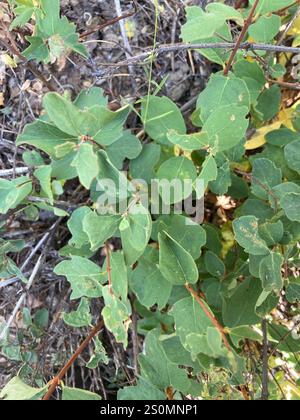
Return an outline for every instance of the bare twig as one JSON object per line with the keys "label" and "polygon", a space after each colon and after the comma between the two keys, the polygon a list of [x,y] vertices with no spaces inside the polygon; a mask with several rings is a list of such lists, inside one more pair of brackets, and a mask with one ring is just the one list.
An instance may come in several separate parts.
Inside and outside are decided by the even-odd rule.
{"label": "bare twig", "polygon": [[69,360],[60,371],[56,377],[50,382],[50,386],[47,392],[43,398],[43,400],[50,400],[57,387],[58,387],[61,381],[72,366],[85,349],[96,335],[100,332],[104,325],[103,320],[100,320],[96,326],[92,330],[88,336],[78,348]]}
{"label": "bare twig", "polygon": [[0,170],[0,178],[3,178],[8,177],[14,175],[14,174],[19,175],[25,174],[29,172],[29,168],[27,167],[21,167],[13,169],[8,169]]}
{"label": "bare twig", "polygon": [[280,45],[284,40],[287,34],[294,24],[297,19],[300,15],[300,7],[297,8],[296,12],[293,17],[290,21],[286,26],[284,30],[280,36],[277,42],[277,45]]}
{"label": "bare twig", "polygon": [[269,396],[268,377],[269,368],[268,363],[269,358],[268,355],[268,337],[267,324],[267,320],[263,319],[262,324],[263,340],[263,344],[262,365],[262,392],[261,399],[264,400],[268,400]]}
{"label": "bare twig", "polygon": [[228,62],[224,70],[224,75],[226,75],[227,76],[230,70],[233,63],[235,57],[242,43],[250,25],[251,25],[255,12],[259,2],[259,0],[255,0],[252,7],[248,17],[245,22],[243,27],[238,38],[236,42],[236,44],[232,52]]}
{"label": "bare twig", "polygon": [[[117,70],[121,67],[136,64],[145,64],[145,60],[154,55],[158,56],[161,54],[172,52],[178,52],[191,50],[212,49],[212,48],[219,49],[226,49],[230,50],[236,48],[236,43],[222,42],[217,43],[206,43],[186,44],[182,43],[170,44],[163,44],[154,49],[150,47],[143,52],[123,61],[111,64],[103,63],[98,64],[104,67],[112,67],[114,70],[102,71],[103,76]],[[248,51],[265,51],[273,53],[287,53],[300,54],[300,48],[268,44],[260,44],[245,42],[239,45],[238,49]]]}

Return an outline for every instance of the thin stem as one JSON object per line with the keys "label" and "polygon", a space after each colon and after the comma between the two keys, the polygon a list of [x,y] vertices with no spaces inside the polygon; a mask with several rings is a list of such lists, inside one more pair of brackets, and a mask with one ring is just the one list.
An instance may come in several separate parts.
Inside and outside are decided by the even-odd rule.
{"label": "thin stem", "polygon": [[98,323],[92,330],[88,336],[78,348],[69,360],[64,366],[55,378],[50,382],[50,386],[47,392],[43,398],[43,400],[50,400],[50,399],[63,378],[69,370],[73,365],[74,363],[82,353],[92,340],[101,330],[103,328],[104,324],[103,320],[100,320]]}
{"label": "thin stem", "polygon": [[263,319],[262,323],[263,341],[263,347],[262,362],[263,360],[262,367],[262,392],[261,399],[264,400],[268,400],[269,396],[268,377],[269,366],[268,365],[269,356],[268,355],[268,338],[267,333],[268,335],[267,326],[267,320]]}
{"label": "thin stem", "polygon": [[233,63],[235,57],[242,43],[250,25],[251,25],[257,7],[259,2],[259,0],[255,0],[252,7],[249,15],[244,24],[244,25],[236,42],[236,44],[232,52],[228,62],[224,70],[224,75],[227,76],[230,70]]}
{"label": "thin stem", "polygon": [[206,316],[210,319],[213,324],[218,330],[220,333],[222,337],[223,342],[225,346],[229,352],[232,352],[232,350],[223,328],[218,321],[205,305],[205,304],[198,295],[196,291],[187,283],[186,282],[185,286],[188,291],[195,299],[198,302]]}

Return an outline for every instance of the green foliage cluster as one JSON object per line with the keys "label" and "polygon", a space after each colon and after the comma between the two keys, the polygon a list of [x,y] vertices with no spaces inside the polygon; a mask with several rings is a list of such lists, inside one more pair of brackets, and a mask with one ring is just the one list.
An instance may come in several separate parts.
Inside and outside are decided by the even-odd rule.
{"label": "green foliage cluster", "polygon": [[[300,125],[296,108],[288,125],[269,132],[264,147],[250,154],[245,149],[248,133],[267,125],[280,112],[281,92],[277,85],[269,86],[260,61],[265,60],[273,77],[278,77],[286,71],[273,56],[260,51],[261,60],[251,53],[238,52],[228,77],[220,71],[212,75],[205,89],[200,93],[192,119],[195,129],[189,134],[180,109],[169,98],[149,95],[135,105],[148,140],[145,144],[124,128],[131,106],[126,105],[117,112],[109,110],[101,88],[85,90],[73,101],[65,95],[49,92],[44,98],[44,112],[40,119],[28,125],[18,137],[16,144],[34,146],[24,156],[25,162],[32,167],[33,175],[10,180],[0,180],[0,214],[23,210],[31,215],[43,208],[67,219],[70,241],[59,253],[66,259],[56,266],[55,273],[66,278],[72,287],[71,299],[78,301],[77,310],[63,315],[64,321],[74,329],[92,325],[91,299],[103,299],[102,316],[106,327],[126,349],[133,310],[139,315],[138,332],[145,337],[144,352],[139,355],[140,375],[135,386],[125,387],[117,393],[120,400],[163,400],[171,388],[176,400],[188,395],[210,399],[219,397],[220,381],[229,399],[242,399],[241,387],[248,386],[254,398],[260,398],[260,379],[245,351],[245,343],[252,343],[256,350],[262,343],[261,321],[267,318],[269,339],[294,367],[299,369],[296,353],[300,351],[300,340],[273,313],[282,298],[294,306],[300,299],[300,281],[290,275],[299,260],[300,218]],[[178,215],[173,206],[187,197],[176,194],[169,199],[173,209],[171,215],[152,215],[149,208],[144,208],[139,185],[132,183],[133,178],[143,178],[149,185],[152,179],[203,179],[207,193],[216,197],[229,196],[237,203],[231,218],[221,227],[209,223],[197,224],[186,214]],[[41,0],[38,7],[30,0],[19,0],[15,11],[17,17],[12,26],[23,25],[34,13],[37,23],[37,34],[29,39],[31,46],[23,53],[29,58],[50,61],[61,54],[66,47],[85,55],[72,26],[59,16],[59,1]],[[212,3],[204,10],[195,6],[187,8],[187,20],[180,33],[184,42],[211,42],[211,49],[199,51],[211,61],[225,67],[230,53],[213,47],[214,42],[232,39],[229,21],[241,27],[249,10],[238,11],[221,3]],[[294,2],[285,0],[261,1],[255,21],[249,28],[248,35],[257,42],[272,43],[280,30],[281,21],[276,12]],[[126,198],[130,203],[125,212],[102,214],[98,199],[103,192],[96,188],[104,178],[116,182],[125,177],[127,183],[116,198],[119,204]],[[76,178],[90,193],[91,206],[81,205],[69,214],[57,207],[56,202],[63,193],[65,182]],[[0,277],[6,279],[16,275],[27,281],[9,256],[23,248],[23,243],[0,241]],[[48,387],[32,388],[15,377],[0,394],[7,399],[39,399]],[[119,238],[122,248],[109,253],[102,267],[95,257],[110,239]],[[95,342],[95,353],[87,366],[91,368],[110,361],[98,337]],[[63,387],[62,399],[97,399],[97,395]],[[279,398],[276,383],[285,379],[276,375],[270,389],[272,399]],[[186,289],[188,284],[200,297],[202,304]],[[210,384],[201,379],[203,374],[212,375]],[[217,325],[223,326],[230,348]],[[127,174],[122,173],[125,161],[129,169]],[[247,382],[254,371],[253,383]],[[40,198],[40,202],[32,202],[32,197]]]}

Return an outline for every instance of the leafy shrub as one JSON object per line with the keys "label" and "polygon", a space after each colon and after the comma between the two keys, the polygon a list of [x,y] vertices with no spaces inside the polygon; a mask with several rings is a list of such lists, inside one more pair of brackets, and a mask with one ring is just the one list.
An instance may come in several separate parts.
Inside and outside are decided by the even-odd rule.
{"label": "leafy shrub", "polygon": [[[139,315],[138,332],[145,337],[144,351],[139,355],[140,375],[135,385],[119,390],[118,399],[179,399],[187,395],[209,399],[217,396],[220,381],[228,398],[242,398],[241,390],[247,387],[253,398],[260,398],[259,375],[255,374],[250,385],[246,375],[250,370],[245,347],[251,342],[257,353],[263,341],[261,323],[267,319],[268,337],[278,350],[285,352],[288,363],[297,364],[295,353],[300,351],[300,340],[279,320],[275,310],[282,298],[295,305],[300,298],[300,283],[291,274],[297,263],[300,232],[300,130],[297,105],[281,113],[281,90],[277,83],[268,84],[268,77],[279,78],[286,70],[272,54],[260,52],[259,57],[250,50],[237,52],[231,71],[225,76],[221,70],[212,75],[205,89],[200,93],[192,119],[195,129],[189,133],[180,110],[170,99],[149,94],[135,105],[149,142],[145,144],[124,128],[131,107],[127,104],[116,112],[109,110],[102,90],[97,88],[84,91],[72,102],[67,96],[51,93],[46,94],[43,102],[44,112],[40,119],[28,125],[18,137],[17,145],[30,145],[44,153],[35,155],[33,176],[21,177],[11,181],[0,180],[0,214],[32,208],[49,210],[65,218],[72,238],[60,252],[66,259],[56,266],[55,273],[66,278],[72,287],[71,299],[79,301],[77,310],[63,315],[64,321],[73,328],[88,327],[92,322],[90,303],[92,299],[103,299],[104,307],[101,313],[105,326],[123,346],[127,347],[133,309]],[[31,45],[23,54],[29,58],[49,62],[63,54],[68,47],[84,56],[87,52],[79,43],[73,25],[59,17],[59,2],[43,0],[39,3],[14,0],[16,17],[11,27],[21,26],[34,15],[37,24],[35,36],[27,38]],[[235,203],[226,222],[220,226],[210,223],[206,217],[201,226],[188,213],[178,214],[176,205],[188,197],[182,191],[173,193],[166,204],[171,206],[171,214],[160,214],[145,206],[143,188],[154,180],[192,180],[194,201],[198,197],[197,180],[204,183],[205,197],[231,197]],[[211,48],[198,51],[211,61],[225,68],[231,54],[225,49],[214,48],[215,43],[233,40],[230,23],[242,27],[249,10],[238,11],[221,3],[208,4],[205,11],[195,6],[187,8],[187,20],[180,35],[186,43],[211,42]],[[263,1],[248,31],[250,41],[273,44],[282,22],[277,10],[293,5],[293,0]],[[55,206],[65,182],[76,178],[90,193],[90,205],[81,205],[69,214]],[[38,399],[46,393],[47,387],[33,389],[15,377],[1,393],[8,399]],[[18,251],[23,244],[1,241],[1,278],[22,274],[7,254]],[[109,362],[102,344],[98,338],[88,368]],[[64,387],[62,399],[98,399],[84,390],[71,390]],[[104,246],[107,258],[101,268],[94,257]],[[120,239],[121,249],[111,251],[107,243],[114,238]],[[105,194],[115,202],[115,211],[107,208],[103,199]],[[117,187],[116,193],[106,188],[103,181],[111,180]],[[203,372],[211,377],[211,386],[200,379]],[[279,398],[274,381],[270,390],[272,398]],[[122,172],[124,161],[129,162],[127,173]],[[38,197],[41,201],[33,202],[31,197]],[[134,182],[140,177],[145,183]]]}

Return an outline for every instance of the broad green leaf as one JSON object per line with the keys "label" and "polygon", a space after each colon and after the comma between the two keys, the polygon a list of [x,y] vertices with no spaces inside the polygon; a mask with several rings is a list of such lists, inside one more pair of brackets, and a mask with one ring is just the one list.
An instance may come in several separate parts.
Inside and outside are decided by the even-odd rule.
{"label": "broad green leaf", "polygon": [[60,263],[56,266],[54,270],[55,274],[67,277],[68,281],[71,283],[72,288],[72,292],[71,299],[77,299],[83,297],[93,298],[97,298],[102,296],[102,287],[101,282],[105,281],[103,274],[101,274],[99,266],[87,259],[77,256],[72,256],[71,260],[67,260]]}
{"label": "broad green leaf", "polygon": [[272,188],[281,183],[282,179],[282,174],[281,169],[277,168],[271,160],[263,158],[255,160],[253,165],[252,180],[252,193],[257,197],[263,200],[267,200],[272,189]]}
{"label": "broad green leaf", "polygon": [[159,310],[166,306],[171,293],[172,285],[164,277],[160,271],[158,266],[159,262],[159,254],[157,250],[151,247],[147,247],[144,254],[139,260],[138,265],[132,272],[130,276],[130,287],[133,291],[142,305],[149,309],[156,304],[157,304]]}
{"label": "broad green leaf", "polygon": [[[206,354],[210,351],[208,345],[206,336],[208,328],[213,327],[212,322],[197,301],[192,297],[188,297],[178,301],[174,304],[170,313],[174,317],[176,329],[176,334],[178,335],[183,346],[186,350],[192,353],[193,359],[197,354],[202,353]],[[211,312],[209,307],[207,305],[207,310]]]}
{"label": "broad green leaf", "polygon": [[[259,4],[256,10],[256,12],[261,14],[265,14],[277,11],[278,10],[283,9],[295,3],[294,2],[293,0],[260,0]],[[250,0],[250,5],[254,5],[253,4],[255,0]]]}
{"label": "broad green leaf", "polygon": [[[107,155],[114,166],[119,169],[123,169],[123,163],[126,158],[132,161],[134,159],[138,157],[142,151],[142,147],[141,143],[137,137],[133,135],[129,132],[125,132],[122,137],[115,142],[111,145],[106,148]],[[138,174],[138,178],[142,178],[140,174]]]}
{"label": "broad green leaf", "polygon": [[130,161],[130,173],[133,178],[145,180],[148,183],[152,182],[150,181],[155,178],[155,168],[159,161],[161,153],[161,149],[160,145],[154,143],[144,144],[141,154],[137,158]]}
{"label": "broad green leaf", "polygon": [[69,313],[64,313],[63,315],[63,319],[65,323],[72,327],[77,328],[78,328],[91,325],[92,321],[92,315],[91,317],[89,302],[87,298],[82,298],[79,305],[78,309]]}
{"label": "broad green leaf", "polygon": [[286,297],[288,301],[289,302],[291,303],[300,302],[300,284],[295,282],[291,282],[287,287],[286,292]]}
{"label": "broad green leaf", "polygon": [[[112,289],[115,295],[120,298],[123,302],[126,301],[128,293],[128,274],[127,269],[124,258],[124,255],[122,251],[112,252],[110,256],[111,273]],[[107,270],[107,266],[105,263],[105,267]]]}
{"label": "broad green leaf", "polygon": [[255,311],[256,303],[262,291],[261,285],[259,279],[249,278],[245,280],[236,288],[231,296],[224,298],[222,313],[224,323],[226,327],[233,328],[240,326],[245,326],[254,325],[260,322],[260,318],[256,315]]}
{"label": "broad green leaf", "polygon": [[235,235],[237,241],[249,254],[258,255],[266,255],[270,252],[264,240],[261,239],[258,232],[258,219],[254,216],[244,216],[237,219],[233,221],[233,227]]}
{"label": "broad green leaf", "polygon": [[52,168],[51,166],[43,166],[40,168],[36,169],[34,173],[35,177],[39,180],[41,186],[42,192],[46,195],[49,200],[50,204],[53,205],[54,201],[54,197],[53,195],[51,182]]}
{"label": "broad green leaf", "polygon": [[218,152],[227,150],[239,144],[245,135],[249,122],[246,117],[248,113],[248,108],[239,106],[230,106],[226,106],[220,107],[210,114],[203,127],[203,131],[207,137],[207,144],[213,152],[214,154]]}
{"label": "broad green leaf", "polygon": [[190,382],[185,371],[177,366],[177,364],[173,363],[168,359],[163,347],[162,343],[160,340],[160,331],[156,329],[149,332],[145,340],[144,350],[143,354],[140,354],[139,359],[142,377],[144,378],[162,391],[166,391],[167,388],[171,386],[175,390],[180,391],[184,393],[188,392],[190,386]]}
{"label": "broad green leaf", "polygon": [[186,126],[182,115],[176,104],[166,97],[149,96],[143,99],[142,104],[142,119],[145,130],[150,137],[157,142],[166,145],[170,145],[170,144],[167,138],[167,134],[170,129],[174,129],[180,134],[186,134]]}
{"label": "broad green leaf", "polygon": [[283,286],[283,280],[281,270],[284,260],[281,254],[273,252],[268,256],[264,257],[260,263],[259,269],[259,273],[261,281],[262,281],[263,289],[268,292],[273,291],[277,292],[281,290]]}
{"label": "broad green leaf", "polygon": [[[160,182],[160,186],[159,191],[163,201],[167,204],[172,204],[180,202],[190,196],[192,192],[192,188],[188,188],[188,185],[192,186],[197,176],[197,172],[195,167],[192,161],[183,156],[178,157],[174,157],[167,160],[160,166],[157,172],[157,177]],[[171,188],[171,192],[169,186],[173,181],[177,184]],[[167,181],[165,188],[164,187],[164,181]]]}
{"label": "broad green leaf", "polygon": [[82,110],[89,109],[93,107],[98,105],[107,106],[108,101],[107,97],[104,96],[104,90],[98,87],[94,87],[84,90],[82,90],[76,99],[74,103],[78,108]]}
{"label": "broad green leaf", "polygon": [[259,97],[255,110],[260,114],[259,119],[263,121],[267,121],[273,119],[278,113],[280,109],[281,101],[281,91],[279,87],[275,83],[270,89],[265,89]]}
{"label": "broad green leaf", "polygon": [[209,183],[209,182],[214,181],[217,179],[218,174],[218,170],[217,166],[216,161],[212,154],[208,154],[210,155],[207,155],[201,169],[200,175],[197,178],[204,181],[204,188],[206,189]]}
{"label": "broad green leaf", "polygon": [[216,74],[211,77],[206,87],[202,93],[200,93],[197,103],[197,109],[200,110],[201,119],[204,123],[209,116],[219,108],[224,106],[245,107],[250,108],[250,95],[247,86],[244,81],[232,75],[226,77],[220,74]]}
{"label": "broad green leaf", "polygon": [[192,151],[202,149],[207,143],[207,138],[203,132],[194,133],[190,134],[180,134],[174,130],[172,129],[168,131],[167,136],[168,140],[172,143],[178,146],[182,149],[188,151]]}
{"label": "broad green leaf", "polygon": [[0,393],[0,400],[17,401],[17,400],[22,401],[27,400],[39,400],[45,395],[47,391],[47,387],[41,388],[35,388],[31,387],[26,384],[17,376],[16,376],[7,383]]}
{"label": "broad green leaf", "polygon": [[243,59],[236,62],[233,67],[235,75],[246,83],[248,90],[250,94],[250,100],[251,104],[256,104],[257,99],[262,91],[265,84],[265,76],[263,71],[259,65],[256,61],[250,62]]}
{"label": "broad green leaf", "polygon": [[223,25],[225,20],[223,16],[212,14],[208,14],[203,11],[200,7],[196,6],[186,7],[187,21],[182,27],[181,30],[181,36],[184,42],[192,42],[210,37],[214,35],[217,29]]}
{"label": "broad green leaf", "polygon": [[227,160],[223,160],[221,164],[218,164],[218,174],[216,179],[211,181],[209,184],[209,189],[215,194],[219,196],[221,196],[227,194],[228,190],[232,183],[231,176],[231,170],[229,161],[226,159]]}
{"label": "broad green leaf", "polygon": [[6,214],[10,209],[14,209],[31,193],[32,189],[32,183],[29,177],[20,177],[10,181],[5,179],[0,179],[0,214]]}
{"label": "broad green leaf", "polygon": [[129,112],[129,107],[127,106],[124,107],[115,112],[112,111],[103,106],[95,106],[89,110],[89,114],[93,115],[93,122],[94,120],[93,129],[89,131],[94,140],[99,144],[103,146],[109,146],[121,138],[123,134],[123,127],[127,119]]}
{"label": "broad green leaf", "polygon": [[120,221],[120,216],[114,215],[103,215],[99,216],[94,212],[88,212],[84,217],[82,224],[83,230],[87,235],[90,242],[92,252],[95,251],[101,247],[107,240],[114,236],[118,228]]}
{"label": "broad green leaf", "polygon": [[289,167],[290,168],[300,174],[300,140],[297,140],[293,142],[288,144],[284,149],[285,158]]}
{"label": "broad green leaf", "polygon": [[43,104],[46,111],[49,117],[58,129],[65,133],[67,133],[71,136],[78,138],[83,135],[87,135],[89,133],[84,131],[87,124],[87,116],[88,114],[81,111],[73,104],[70,101],[56,93],[48,93],[43,100]]}
{"label": "broad green leaf", "polygon": [[87,234],[83,229],[83,221],[86,216],[92,214],[92,212],[89,207],[84,206],[77,209],[73,212],[70,218],[67,223],[69,230],[73,237],[69,240],[69,244],[76,247],[76,248],[80,248],[84,245],[89,244],[89,238]]}
{"label": "broad green leaf", "polygon": [[63,388],[62,395],[62,400],[75,401],[100,401],[102,398],[97,394],[82,389],[72,388],[64,386]]}
{"label": "broad green leaf", "polygon": [[192,221],[188,218],[181,215],[172,215],[168,216],[160,216],[153,225],[152,235],[153,240],[158,241],[158,234],[162,232],[166,232],[176,241],[195,259],[199,258],[201,254],[201,248],[205,245],[206,241],[206,233],[204,229],[198,224]]}
{"label": "broad green leaf", "polygon": [[217,255],[210,251],[206,251],[204,259],[205,265],[205,267],[208,273],[215,277],[223,277],[225,274],[226,268],[223,262]]}
{"label": "broad green leaf", "polygon": [[295,222],[300,222],[300,214],[299,210],[300,206],[300,193],[288,193],[284,195],[280,201],[281,206],[283,209],[288,219]]}
{"label": "broad green leaf", "polygon": [[259,226],[259,235],[266,243],[268,247],[273,246],[274,246],[278,243],[280,243],[283,237],[284,233],[284,228],[283,224],[281,220],[277,220],[279,221],[273,223],[267,222]]}
{"label": "broad green leaf", "polygon": [[269,43],[278,33],[280,29],[281,24],[281,20],[279,16],[275,15],[268,16],[262,16],[254,23],[249,27],[249,35],[255,42],[260,43]]}
{"label": "broad green leaf", "polygon": [[92,145],[87,143],[79,145],[78,151],[71,165],[75,167],[77,171],[79,179],[81,183],[86,189],[90,189],[92,181],[98,176],[99,170],[99,161],[97,155],[94,151]]}
{"label": "broad green leaf", "polygon": [[59,152],[59,148],[67,143],[70,146],[66,150],[66,154],[76,147],[76,136],[70,135],[65,133],[50,123],[39,120],[31,124],[27,124],[22,134],[17,137],[17,145],[28,144],[34,146],[43,151],[52,157],[62,157],[61,153]]}
{"label": "broad green leaf", "polygon": [[137,385],[133,386],[129,386],[119,390],[118,393],[118,400],[135,401],[159,401],[166,400],[167,398],[166,394],[160,390],[150,382],[142,377],[140,377],[137,383]]}
{"label": "broad green leaf", "polygon": [[108,330],[112,332],[117,342],[123,344],[124,348],[126,348],[128,344],[128,339],[127,335],[129,326],[131,321],[130,320],[131,310],[129,302],[123,302],[114,295],[108,285],[103,288],[103,294],[105,305],[101,313],[104,320],[106,326]]}
{"label": "broad green leaf", "polygon": [[166,232],[164,232],[159,234],[159,269],[167,281],[174,285],[183,285],[187,283],[195,284],[198,281],[199,275],[197,267],[191,255],[176,241]]}
{"label": "broad green leaf", "polygon": [[121,235],[122,244],[125,257],[126,264],[130,266],[136,262],[139,257],[143,254],[145,249],[148,244],[151,235],[152,227],[152,221],[151,216],[148,210],[143,207],[142,204],[136,204],[130,206],[129,211],[123,217],[119,227]]}

